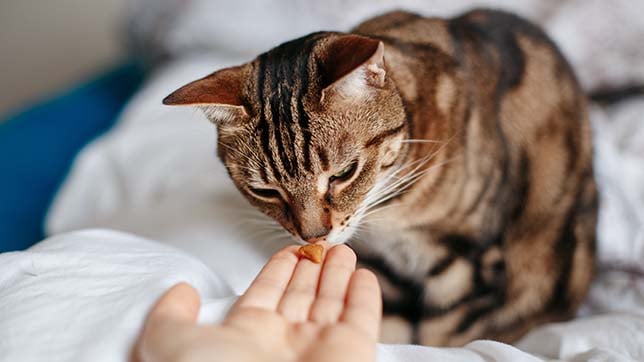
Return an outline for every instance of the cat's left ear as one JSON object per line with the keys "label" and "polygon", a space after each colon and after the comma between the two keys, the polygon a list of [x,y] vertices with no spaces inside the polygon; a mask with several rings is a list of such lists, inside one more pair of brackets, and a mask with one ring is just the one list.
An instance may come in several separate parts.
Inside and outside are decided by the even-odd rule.
{"label": "cat's left ear", "polygon": [[163,100],[163,104],[168,105],[183,105],[196,106],[202,109],[213,123],[220,125],[248,115],[242,101],[242,89],[246,75],[244,66],[238,66],[220,70],[205,77],[187,84],[173,92]]}
{"label": "cat's left ear", "polygon": [[342,100],[358,100],[365,97],[378,88],[384,87],[386,74],[384,59],[384,44],[379,40],[357,35],[343,35],[334,40],[327,46],[323,61],[324,77],[326,83],[321,95],[321,104],[331,96],[338,97]]}

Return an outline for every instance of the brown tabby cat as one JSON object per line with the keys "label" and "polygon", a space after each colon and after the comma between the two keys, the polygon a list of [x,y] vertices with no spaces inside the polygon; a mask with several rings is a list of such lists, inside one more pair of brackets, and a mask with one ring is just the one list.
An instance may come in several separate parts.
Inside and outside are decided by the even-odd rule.
{"label": "brown tabby cat", "polygon": [[282,44],[246,64],[221,70],[181,88],[163,100],[166,105],[198,105],[218,127],[218,152],[235,184],[249,201],[303,241],[327,240],[333,244],[351,242],[361,261],[379,274],[385,303],[384,340],[439,345],[461,345],[475,338],[490,338],[511,343],[536,324],[570,318],[584,298],[593,274],[597,199],[591,161],[591,140],[585,100],[571,68],[551,40],[536,26],[516,16],[499,11],[476,10],[452,19],[426,18],[408,12],[394,12],[371,19],[349,33],[319,32]]}

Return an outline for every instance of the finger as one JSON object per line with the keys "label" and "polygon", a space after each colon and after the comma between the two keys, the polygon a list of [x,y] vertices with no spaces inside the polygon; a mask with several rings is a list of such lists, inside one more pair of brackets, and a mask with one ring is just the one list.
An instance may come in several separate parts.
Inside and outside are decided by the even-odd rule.
{"label": "finger", "polygon": [[163,360],[159,356],[170,355],[176,346],[171,343],[166,342],[168,336],[175,336],[178,330],[196,322],[200,307],[200,298],[198,293],[193,287],[186,283],[182,282],[174,286],[167,291],[160,297],[152,308],[148,315],[143,329],[132,350],[131,356],[130,360],[134,362]]}
{"label": "finger", "polygon": [[382,317],[382,304],[380,288],[375,275],[371,272],[365,269],[358,269],[352,276],[349,285],[345,309],[341,318],[343,321],[361,330],[375,340],[378,339],[380,322]]}
{"label": "finger", "polygon": [[320,281],[317,295],[313,303],[310,315],[310,320],[323,324],[335,323],[340,316],[344,307],[345,299],[350,279],[355,269],[356,263],[356,254],[348,247],[344,245],[339,245],[330,249],[324,263],[321,273]]}
{"label": "finger", "polygon": [[277,310],[282,315],[288,320],[292,322],[303,322],[308,320],[310,310],[316,294],[318,285],[321,268],[321,264],[317,264],[305,258],[301,258],[297,264],[296,268],[283,296],[279,303]]}
{"label": "finger", "polygon": [[155,319],[159,319],[170,320],[180,322],[195,322],[198,316],[200,305],[200,298],[198,293],[195,288],[184,282],[182,282],[175,285],[163,294],[156,303],[150,312],[148,317],[148,321]]}
{"label": "finger", "polygon": [[230,312],[233,313],[240,308],[258,308],[275,311],[292,276],[298,261],[297,250],[298,246],[290,246],[283,249],[272,256],[244,294],[240,298]]}

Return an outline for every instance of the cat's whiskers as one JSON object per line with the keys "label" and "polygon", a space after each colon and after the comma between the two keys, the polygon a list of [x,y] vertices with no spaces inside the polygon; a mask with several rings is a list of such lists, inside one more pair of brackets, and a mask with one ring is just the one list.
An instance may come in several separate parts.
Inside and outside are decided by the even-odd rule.
{"label": "cat's whiskers", "polygon": [[[380,212],[384,210],[398,206],[399,205],[392,204],[391,205],[387,205],[377,208],[372,208],[364,212],[363,216],[361,217],[365,218],[377,212]],[[383,218],[373,218],[368,221],[385,221],[389,219],[385,217],[381,217]]]}
{"label": "cat's whiskers", "polygon": [[[459,134],[459,132],[457,132],[448,139],[444,141],[425,140],[435,143],[442,143],[442,145],[437,149],[429,154],[418,160],[413,161],[403,165],[397,170],[387,177],[382,183],[385,184],[395,177],[398,173],[416,163],[418,163],[413,170],[399,178],[392,184],[387,186],[383,189],[374,194],[375,201],[373,201],[368,196],[365,205],[372,205],[376,203],[381,203],[379,199],[381,196],[385,198],[387,193],[392,192],[396,189],[407,183],[407,181],[415,176],[414,173],[431,160]],[[411,186],[406,184],[405,188]],[[426,141],[424,140],[416,140],[419,141]]]}
{"label": "cat's whiskers", "polygon": [[455,157],[431,166],[410,176],[410,177],[405,179],[395,190],[393,190],[368,206],[367,210],[372,209],[376,206],[381,204],[407,191],[410,187],[427,173],[435,170],[441,167],[457,158]]}
{"label": "cat's whiskers", "polygon": [[397,170],[387,177],[385,182],[394,177],[399,173],[412,166],[416,165],[412,171],[412,172],[416,170],[434,158],[452,139],[451,137],[448,141],[438,142],[436,143],[444,143],[438,149],[432,152],[417,160],[412,161],[404,164],[400,166]]}
{"label": "cat's whiskers", "polygon": [[290,235],[277,221],[256,210],[248,209],[236,209],[231,212],[241,217],[234,225],[238,229],[242,229],[242,232],[248,229],[249,224],[256,227],[255,232],[247,236],[252,239],[256,239],[265,235],[272,236],[273,234],[285,236],[284,234]]}
{"label": "cat's whiskers", "polygon": [[[281,230],[283,229],[280,224],[275,223],[263,222],[259,221],[249,220],[250,222],[251,223],[259,227],[262,227],[267,230]],[[241,226],[248,227],[249,222],[245,223],[238,223],[238,226]]]}
{"label": "cat's whiskers", "polygon": [[355,233],[366,233],[368,232],[368,228],[366,226],[360,225],[356,225],[354,228]]}
{"label": "cat's whiskers", "polygon": [[361,215],[361,223],[366,216],[381,209],[376,207],[383,203],[403,193],[428,172],[441,167],[455,158],[449,159],[438,164],[429,167],[425,169],[421,169],[424,165],[436,156],[440,150],[448,144],[454,137],[455,135],[447,141],[436,151],[420,159],[408,164],[419,163],[410,172],[400,177],[395,176],[401,169],[411,167],[408,165],[404,165],[398,170],[390,175],[385,179],[385,183],[396,177],[394,182],[375,193],[372,197],[367,197],[364,203],[355,214]]}
{"label": "cat's whiskers", "polygon": [[273,219],[258,211],[248,210],[229,210],[229,212],[236,215],[243,216],[245,219],[243,220],[238,220],[241,222],[246,221],[246,219],[249,219],[267,222],[275,223],[277,222]]}
{"label": "cat's whiskers", "polygon": [[240,231],[243,232],[248,232],[253,238],[266,235],[270,236],[273,235],[287,235],[285,234],[291,235],[280,225],[276,223],[268,224],[256,224],[258,227],[253,230],[248,230],[248,223],[246,223],[245,228]]}
{"label": "cat's whiskers", "polygon": [[[380,195],[386,193],[397,186],[399,182],[405,178],[405,175],[401,176],[397,175],[415,164],[420,163],[410,172],[414,172],[416,170],[430,159],[431,155],[425,156],[425,158],[406,163],[402,165],[396,170],[390,174],[385,177],[385,179],[379,182],[382,185],[386,185],[381,189],[375,186],[374,189],[378,191],[370,195],[368,194],[364,204],[368,204],[374,201],[371,200],[376,200]],[[391,184],[387,185],[392,179],[397,179]]]}
{"label": "cat's whiskers", "polygon": [[399,142],[404,143],[433,143],[438,144],[446,142],[446,141],[437,140],[421,139],[404,139]]}
{"label": "cat's whiskers", "polygon": [[374,218],[369,216],[377,212],[379,212],[388,208],[399,206],[395,204],[376,207],[394,197],[410,191],[410,187],[430,171],[434,171],[452,161],[458,158],[458,155],[449,159],[420,171],[412,173],[411,176],[402,178],[404,182],[390,192],[382,195],[382,196],[371,203],[361,207],[355,214],[360,215],[360,219],[354,226],[356,232],[369,232],[369,225],[377,225],[382,222],[390,219],[386,217]]}
{"label": "cat's whiskers", "polygon": [[[380,183],[386,185],[383,189],[377,189],[377,192],[372,195],[374,196],[368,195],[364,205],[370,205],[378,201],[383,196],[394,190],[403,184],[414,175],[417,171],[434,157],[437,152],[435,152],[417,160],[410,162],[399,167],[400,168],[387,177]],[[399,177],[397,174],[414,165],[417,164],[410,172]],[[395,178],[396,180],[392,183],[387,185],[388,182]]]}
{"label": "cat's whiskers", "polygon": [[246,170],[252,173],[256,172],[257,169],[255,168],[239,165],[238,164],[233,166],[233,167],[241,170]]}
{"label": "cat's whiskers", "polygon": [[264,246],[267,244],[274,244],[278,243],[285,244],[290,244],[293,242],[286,236],[288,235],[278,235],[271,238],[264,239],[255,241],[259,243],[259,245]]}
{"label": "cat's whiskers", "polygon": [[274,229],[272,228],[261,227],[254,230],[238,229],[239,232],[245,235],[246,238],[254,240],[256,239],[275,236],[278,235],[283,235],[286,231],[282,228],[278,229],[276,228]]}
{"label": "cat's whiskers", "polygon": [[253,240],[258,239],[263,239],[267,237],[273,237],[279,235],[280,235],[278,231],[279,230],[273,230],[261,229],[263,230],[258,230],[247,235],[248,238]]}
{"label": "cat's whiskers", "polygon": [[250,150],[247,145],[243,145],[247,148],[247,152],[244,152],[238,149],[232,147],[221,142],[220,143],[219,141],[218,146],[222,146],[227,149],[227,150],[244,159],[251,165],[258,165],[258,160],[254,159],[253,159],[248,155],[253,155],[256,153],[252,152],[249,152]]}

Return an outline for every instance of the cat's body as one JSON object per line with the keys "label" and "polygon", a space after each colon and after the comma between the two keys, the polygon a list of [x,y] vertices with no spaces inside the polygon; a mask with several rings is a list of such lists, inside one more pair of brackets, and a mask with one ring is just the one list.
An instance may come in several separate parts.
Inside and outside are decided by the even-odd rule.
{"label": "cat's body", "polygon": [[[569,318],[585,295],[593,270],[596,214],[596,194],[591,164],[591,143],[584,98],[568,65],[550,41],[537,28],[511,15],[480,10],[449,21],[421,18],[405,13],[392,14],[374,19],[358,27],[357,32],[385,40],[391,73],[412,113],[410,138],[448,141],[444,144],[413,143],[408,150],[414,160],[437,151],[432,164],[450,163],[427,174],[391,203],[399,205],[371,215],[390,222],[368,224],[363,253],[369,254],[374,245],[377,250],[367,262],[385,268],[384,279],[389,281],[385,295],[386,311],[420,321],[416,336],[422,344],[457,345],[481,337],[512,341],[535,323]],[[415,247],[405,247],[411,240]],[[410,28],[428,29],[414,32]]]}
{"label": "cat's body", "polygon": [[460,345],[478,337],[512,341],[537,324],[571,317],[585,295],[593,273],[597,199],[592,170],[590,130],[583,95],[567,62],[543,33],[532,24],[507,13],[479,9],[454,19],[431,19],[404,12],[389,13],[359,25],[352,34],[318,33],[281,45],[244,66],[221,71],[181,89],[165,100],[169,104],[200,104],[219,127],[219,153],[233,180],[250,201],[303,240],[351,241],[362,263],[376,271],[381,281],[385,306],[385,340],[436,345]]}

